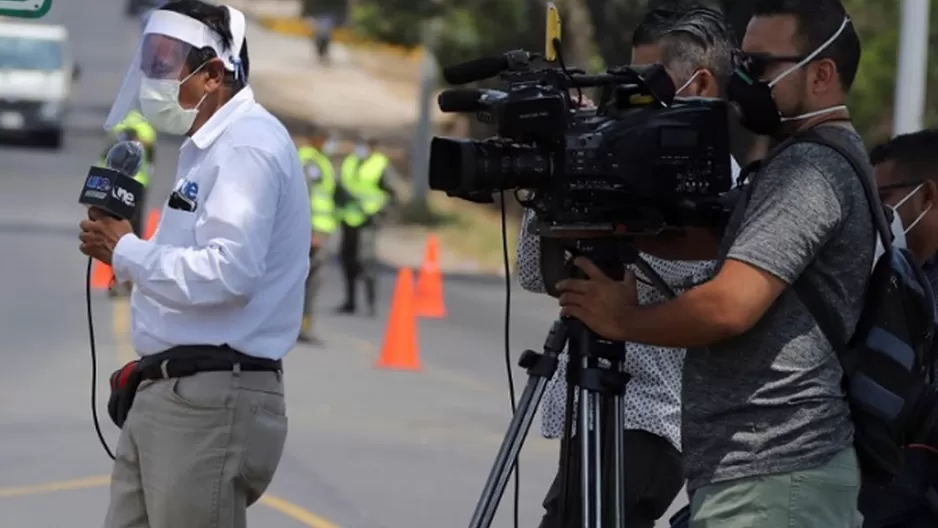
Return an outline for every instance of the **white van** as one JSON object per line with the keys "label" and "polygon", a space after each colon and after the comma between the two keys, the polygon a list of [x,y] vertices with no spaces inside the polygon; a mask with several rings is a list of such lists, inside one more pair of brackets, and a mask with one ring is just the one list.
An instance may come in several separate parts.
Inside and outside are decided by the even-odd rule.
{"label": "white van", "polygon": [[70,52],[70,44],[67,30],[64,26],[5,21],[0,21],[0,137],[28,137],[37,139],[46,145],[56,148],[61,148],[73,81],[78,79],[79,71]]}

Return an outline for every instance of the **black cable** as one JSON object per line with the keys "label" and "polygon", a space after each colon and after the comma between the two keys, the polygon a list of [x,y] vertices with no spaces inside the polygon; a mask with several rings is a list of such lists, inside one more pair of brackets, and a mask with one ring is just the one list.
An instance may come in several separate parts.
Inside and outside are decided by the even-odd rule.
{"label": "black cable", "polygon": [[[505,193],[499,191],[501,215],[501,227],[503,258],[503,266],[505,274],[505,292],[504,343],[505,361],[508,380],[511,410],[513,416],[517,411],[515,389],[512,368],[510,346],[511,289],[511,275],[507,231],[507,223]],[[515,528],[519,528],[519,506],[520,484],[520,472],[517,458],[512,469],[514,476],[513,520]]]}
{"label": "black cable", "polygon": [[107,455],[113,460],[115,460],[115,456],[109,447],[102,432],[97,412],[96,394],[97,380],[97,360],[91,296],[91,282],[93,263],[93,259],[89,257],[87,266],[86,277],[86,307],[89,335],[89,340],[91,356],[91,409],[94,426],[99,440]]}

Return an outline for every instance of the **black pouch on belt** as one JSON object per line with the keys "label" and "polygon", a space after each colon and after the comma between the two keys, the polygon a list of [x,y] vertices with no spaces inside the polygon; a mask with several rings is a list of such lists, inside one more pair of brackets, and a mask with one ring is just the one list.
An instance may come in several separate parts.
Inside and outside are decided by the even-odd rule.
{"label": "black pouch on belt", "polygon": [[111,391],[108,402],[108,412],[113,422],[117,427],[121,428],[126,419],[141,381],[141,377],[138,368],[138,361],[131,361],[119,369],[113,372],[110,377],[110,387]]}

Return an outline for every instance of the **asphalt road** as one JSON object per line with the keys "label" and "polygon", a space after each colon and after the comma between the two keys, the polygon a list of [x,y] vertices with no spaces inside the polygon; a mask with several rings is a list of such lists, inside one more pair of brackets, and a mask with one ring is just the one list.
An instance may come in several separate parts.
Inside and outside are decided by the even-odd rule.
{"label": "asphalt road", "polygon": [[[318,328],[327,341],[325,348],[297,347],[286,360],[290,432],[286,453],[270,492],[251,512],[252,525],[273,528],[432,528],[467,524],[510,416],[504,358],[504,286],[496,281],[450,280],[446,282],[447,319],[420,322],[420,372],[394,372],[375,368],[384,332],[385,312],[376,319],[333,316],[325,313],[340,302],[339,272],[328,269]],[[75,201],[88,167],[106,144],[101,126],[133,51],[139,29],[136,21],[123,19],[117,0],[65,0],[56,2],[46,20],[68,25],[83,75],[76,88],[66,142],[61,152],[0,144],[0,245],[7,248],[0,262],[0,358],[0,469],[0,525],[5,528],[100,527],[107,504],[109,461],[97,441],[90,417],[90,367],[84,289],[85,260],[77,250],[77,223],[85,214]],[[521,526],[535,526],[540,515],[540,501],[555,471],[557,443],[539,438],[536,422],[522,455]],[[95,291],[93,303],[100,371],[105,376],[129,357],[126,306]],[[523,293],[513,287],[511,348],[514,360],[523,348],[539,349],[556,308],[550,299]],[[177,142],[161,140],[150,207],[164,200],[172,181]],[[510,527],[510,490],[494,526]],[[394,276],[385,275],[380,286],[384,300],[389,301]],[[118,430],[102,417],[106,439],[114,446]],[[98,402],[103,415],[106,382],[98,379]],[[515,368],[517,391],[526,381]]]}

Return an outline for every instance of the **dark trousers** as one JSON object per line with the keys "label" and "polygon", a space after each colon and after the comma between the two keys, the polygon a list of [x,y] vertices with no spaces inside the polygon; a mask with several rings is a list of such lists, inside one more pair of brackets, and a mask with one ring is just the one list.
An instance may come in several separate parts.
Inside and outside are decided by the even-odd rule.
{"label": "dark trousers", "polygon": [[938,526],[938,494],[932,496],[936,504],[931,504],[927,495],[928,490],[938,490],[938,455],[915,449],[911,449],[906,452],[907,457],[900,473],[893,482],[887,485],[867,484],[861,488],[859,508],[864,517],[864,528],[933,528]]}
{"label": "dark trousers", "polygon": [[341,232],[340,255],[340,261],[345,280],[345,293],[346,297],[344,305],[351,308],[355,308],[356,302],[357,283],[360,278],[365,286],[366,300],[370,309],[374,309],[377,301],[376,288],[376,227],[372,221],[361,226],[353,227],[343,224]]}
{"label": "dark trousers", "polygon": [[[663,516],[683,486],[684,478],[680,452],[662,437],[640,430],[625,430],[623,436],[625,451],[626,482],[625,499],[626,527],[631,528],[653,528],[657,519]],[[562,523],[561,512],[564,473],[561,467],[543,502],[545,514],[538,528],[581,528],[580,459],[579,438],[576,434],[571,438],[570,453],[570,469],[567,482],[566,523]],[[604,460],[604,480],[608,488],[612,489],[612,446],[611,429],[605,428],[608,433],[603,442]],[[604,498],[604,509],[608,511],[605,518],[612,519],[612,502]]]}
{"label": "dark trousers", "polygon": [[324,262],[325,248],[321,246],[318,248],[310,248],[310,269],[305,284],[305,291],[303,313],[303,326],[301,332],[306,334],[308,338],[312,333],[314,308],[321,285],[321,273]]}

